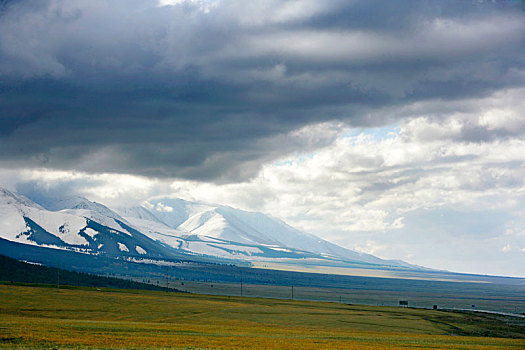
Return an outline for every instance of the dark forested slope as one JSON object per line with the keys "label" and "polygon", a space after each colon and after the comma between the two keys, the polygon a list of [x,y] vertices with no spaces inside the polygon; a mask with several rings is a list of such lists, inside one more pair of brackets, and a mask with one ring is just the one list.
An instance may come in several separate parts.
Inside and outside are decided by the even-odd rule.
{"label": "dark forested slope", "polygon": [[70,271],[39,265],[24,262],[1,255],[0,256],[0,281],[23,283],[49,284],[58,285],[84,286],[148,290],[167,290],[163,287],[116,278],[98,276],[89,274]]}

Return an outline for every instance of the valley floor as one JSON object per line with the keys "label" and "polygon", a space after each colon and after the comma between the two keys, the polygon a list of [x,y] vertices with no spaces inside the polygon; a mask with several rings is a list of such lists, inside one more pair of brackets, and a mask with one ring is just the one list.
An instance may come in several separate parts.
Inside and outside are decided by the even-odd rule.
{"label": "valley floor", "polygon": [[508,320],[495,315],[462,313],[394,307],[379,307],[313,302],[219,296],[128,290],[116,290],[73,287],[62,289],[32,286],[0,285],[0,348],[219,348],[223,349],[242,348],[316,349],[321,348],[360,349],[402,349],[409,348],[478,349],[525,348],[525,325],[509,324]]}

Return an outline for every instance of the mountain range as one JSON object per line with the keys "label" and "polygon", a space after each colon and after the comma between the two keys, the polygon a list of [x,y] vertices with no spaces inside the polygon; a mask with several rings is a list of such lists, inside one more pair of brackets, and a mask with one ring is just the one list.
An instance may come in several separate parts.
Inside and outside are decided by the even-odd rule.
{"label": "mountain range", "polygon": [[55,249],[72,251],[94,256],[101,256],[150,263],[159,263],[179,258],[236,263],[287,263],[332,266],[361,265],[391,268],[418,268],[401,261],[383,260],[372,255],[355,252],[289,226],[284,222],[261,213],[244,211],[225,206],[186,201],[174,198],[159,198],[151,200],[140,206],[112,209],[83,197],[49,198],[36,202],[20,194],[0,188],[0,239],[20,243],[17,247],[36,246],[49,249],[50,255]]}

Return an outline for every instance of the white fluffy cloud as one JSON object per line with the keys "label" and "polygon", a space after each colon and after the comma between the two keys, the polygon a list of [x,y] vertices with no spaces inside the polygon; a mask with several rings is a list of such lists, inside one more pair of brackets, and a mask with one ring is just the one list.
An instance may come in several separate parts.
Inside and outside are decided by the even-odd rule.
{"label": "white fluffy cloud", "polygon": [[[525,261],[525,256],[516,248],[525,245],[525,232],[522,218],[525,211],[525,130],[522,116],[524,91],[519,89],[502,92],[483,99],[463,101],[463,108],[445,117],[436,118],[431,114],[415,116],[389,128],[341,130],[339,136],[333,143],[309,153],[295,154],[265,165],[257,177],[248,182],[221,186],[185,181],[172,182],[173,193],[186,198],[223,203],[248,209],[262,211],[283,219],[293,225],[343,245],[385,257],[404,259],[424,265],[464,271],[489,271],[502,273],[502,254],[517,253],[509,261]],[[301,132],[315,135],[314,126]],[[456,252],[445,258],[442,251]],[[520,274],[518,267],[512,273]],[[485,252],[477,257],[475,252]]]}
{"label": "white fluffy cloud", "polygon": [[[512,209],[523,195],[525,172],[523,165],[525,161],[524,118],[519,115],[523,104],[506,104],[519,95],[524,95],[523,90],[504,93],[478,101],[479,107],[469,112],[455,113],[445,118],[436,119],[429,115],[414,117],[389,128],[373,129],[351,129],[341,130],[338,138],[330,145],[305,154],[295,154],[266,165],[257,177],[249,182],[222,186],[176,181],[172,185],[176,192],[201,200],[220,201],[264,211],[287,218],[309,230],[325,227],[324,217],[333,216],[330,227],[344,230],[374,231],[400,227],[403,213],[420,208],[450,205],[480,209]],[[494,132],[513,132],[502,138],[489,138]],[[315,135],[317,125],[301,131],[305,135]],[[263,198],[259,202],[243,201],[243,197]],[[481,140],[471,140],[471,133],[480,133]],[[266,196],[244,194],[264,191]],[[313,217],[318,217],[322,222],[318,227]],[[511,129],[507,121],[515,124]]]}

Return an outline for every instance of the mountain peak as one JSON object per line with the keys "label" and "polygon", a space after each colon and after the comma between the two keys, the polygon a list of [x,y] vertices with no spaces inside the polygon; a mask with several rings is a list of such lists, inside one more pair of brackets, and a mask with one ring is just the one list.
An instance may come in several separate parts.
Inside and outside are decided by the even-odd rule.
{"label": "mountain peak", "polygon": [[42,200],[42,206],[51,211],[58,211],[66,209],[88,209],[93,206],[93,202],[89,201],[87,198],[80,196],[66,196],[68,197],[52,198],[47,198]]}
{"label": "mountain peak", "polygon": [[90,200],[84,197],[80,196],[67,196],[69,197],[55,198],[51,199],[47,198],[44,200],[42,200],[42,206],[48,210],[52,211],[73,210],[88,210],[94,213],[98,213],[113,218],[122,219],[122,217],[114,211],[104,205]]}
{"label": "mountain peak", "polygon": [[42,207],[28,198],[24,196],[10,191],[4,188],[0,187],[0,204],[4,204],[31,207],[42,209]]}
{"label": "mountain peak", "polygon": [[137,206],[133,207],[129,207],[119,208],[117,210],[122,216],[126,217],[130,217],[155,222],[166,225],[162,220],[158,218],[155,214],[146,208],[142,206]]}

